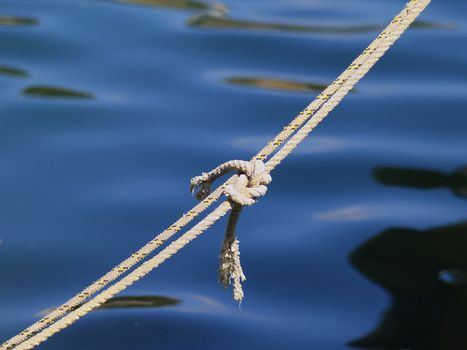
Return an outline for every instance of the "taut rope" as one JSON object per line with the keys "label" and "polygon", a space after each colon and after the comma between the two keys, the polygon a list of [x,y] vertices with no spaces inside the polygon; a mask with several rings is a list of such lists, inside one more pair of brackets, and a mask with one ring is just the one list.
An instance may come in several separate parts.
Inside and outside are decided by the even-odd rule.
{"label": "taut rope", "polygon": [[[243,296],[240,283],[244,278],[239,261],[238,242],[235,236],[235,224],[242,206],[255,201],[256,197],[265,193],[264,184],[254,184],[251,173],[245,168],[221,185],[210,194],[206,182],[210,180],[202,176],[200,196],[201,202],[185,214],[167,229],[91,285],[59,307],[29,327],[0,346],[0,350],[24,350],[31,349],[43,342],[56,333],[67,327],[135,282],[157,267],[206,230],[231,210],[235,213],[230,219],[221,255],[220,279],[226,286],[232,278],[234,282],[234,296],[239,301]],[[339,103],[344,97],[385,53],[428,5],[431,0],[411,0],[406,6],[382,32],[345,71],[252,159],[264,161],[290,137],[284,146],[271,158],[266,162],[263,175],[267,175],[286,157],[294,150],[297,146]],[[224,193],[229,197],[197,224],[154,256],[142,263],[149,255],[214,203]],[[92,296],[126,273],[128,274],[93,298]],[[134,267],[140,263],[142,264],[129,272]]]}

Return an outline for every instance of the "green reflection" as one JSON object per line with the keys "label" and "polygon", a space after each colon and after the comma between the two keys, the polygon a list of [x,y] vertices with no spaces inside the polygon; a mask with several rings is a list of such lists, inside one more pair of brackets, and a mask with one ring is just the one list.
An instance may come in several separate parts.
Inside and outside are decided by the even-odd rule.
{"label": "green reflection", "polygon": [[118,0],[121,2],[137,4],[142,5],[162,7],[173,8],[177,9],[200,10],[206,10],[212,7],[208,4],[200,1],[188,0]]}
{"label": "green reflection", "polygon": [[0,26],[8,26],[29,25],[35,25],[39,23],[36,19],[27,17],[7,16],[0,16]]}
{"label": "green reflection", "polygon": [[451,173],[445,173],[433,170],[408,168],[394,167],[379,167],[374,170],[373,177],[379,182],[385,185],[425,189],[448,188],[455,194],[461,197],[467,198],[467,167],[463,167],[456,170]]}
{"label": "green reflection", "polygon": [[307,83],[288,80],[267,78],[259,77],[230,77],[225,79],[226,83],[245,86],[251,86],[257,88],[272,90],[280,90],[302,92],[320,92],[326,88],[326,84],[312,83]]}
{"label": "green reflection", "polygon": [[150,308],[179,305],[182,302],[178,299],[164,296],[124,296],[113,298],[104,303],[99,309],[110,309],[133,308]]}
{"label": "green reflection", "polygon": [[23,90],[21,94],[28,96],[42,97],[59,98],[76,98],[89,99],[93,99],[96,97],[91,93],[78,91],[65,88],[48,86],[31,86],[33,87],[28,87]]}
{"label": "green reflection", "polygon": [[338,34],[353,33],[363,33],[372,32],[380,29],[380,26],[372,25],[359,25],[325,26],[318,25],[314,26],[296,25],[273,23],[268,23],[251,21],[237,20],[211,14],[203,14],[194,16],[188,20],[187,25],[194,27],[209,28],[227,28],[236,29],[257,30],[276,31],[299,32],[324,33],[334,33]]}
{"label": "green reflection", "polygon": [[[272,31],[315,33],[342,34],[349,34],[368,33],[381,30],[384,27],[380,25],[341,25],[337,26],[333,25],[299,25],[275,23],[269,23],[234,19],[216,14],[202,14],[194,16],[187,21],[188,26],[204,28],[217,28],[255,30]],[[419,21],[414,21],[413,28],[422,29],[454,29],[455,27],[448,24],[444,24],[428,21]]]}
{"label": "green reflection", "polygon": [[369,349],[392,350],[400,350],[404,349],[423,350],[467,349],[467,253],[467,222],[460,223],[421,231],[407,228],[392,228],[382,232],[360,246],[351,254],[350,259],[354,267],[362,274],[388,291],[392,298],[392,305],[384,314],[379,324],[371,333],[349,343],[353,347]]}
{"label": "green reflection", "polygon": [[[182,300],[171,297],[163,296],[123,296],[121,297],[115,297],[110,299],[103,304],[95,310],[108,309],[138,308],[155,308],[169,306],[174,306],[180,304]],[[55,309],[52,308],[41,311],[38,316],[42,317],[48,314]],[[84,304],[80,304],[72,309],[72,311],[77,309]]]}
{"label": "green reflection", "polygon": [[19,77],[28,77],[29,75],[29,73],[25,70],[17,68],[5,66],[0,66],[0,75],[5,75]]}
{"label": "green reflection", "polygon": [[453,30],[457,28],[457,26],[453,24],[440,23],[424,20],[417,20],[412,24],[412,28],[419,29],[430,29],[449,30]]}

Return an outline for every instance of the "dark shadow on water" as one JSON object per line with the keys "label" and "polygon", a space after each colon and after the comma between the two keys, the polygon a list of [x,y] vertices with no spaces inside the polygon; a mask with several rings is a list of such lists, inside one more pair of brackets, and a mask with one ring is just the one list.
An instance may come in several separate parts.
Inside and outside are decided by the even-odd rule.
{"label": "dark shadow on water", "polygon": [[28,71],[18,68],[6,66],[0,66],[0,75],[3,75],[15,77],[29,77],[30,75]]}
{"label": "dark shadow on water", "polygon": [[301,82],[289,80],[277,79],[261,77],[230,77],[225,79],[225,82],[235,85],[248,86],[256,88],[271,90],[278,90],[300,92],[320,92],[326,88],[327,84]]}
{"label": "dark shadow on water", "polygon": [[16,26],[33,25],[37,25],[38,21],[36,19],[28,17],[8,16],[0,16],[0,26]]}
{"label": "dark shadow on water", "polygon": [[215,4],[211,4],[206,2],[193,0],[116,0],[122,3],[127,3],[139,5],[143,5],[157,7],[162,7],[175,9],[188,10],[199,10],[222,9],[226,8],[222,5],[217,3]]}
{"label": "dark shadow on water", "polygon": [[[351,25],[301,25],[274,23],[259,22],[230,18],[222,15],[214,14],[200,14],[192,17],[187,21],[187,25],[193,27],[205,28],[228,29],[256,30],[261,31],[299,32],[306,33],[341,34],[350,34],[371,33],[382,30],[384,26],[375,24]],[[416,21],[412,28],[421,29],[453,29],[454,27],[427,21]]]}
{"label": "dark shadow on water", "polygon": [[[120,297],[115,297],[110,299],[98,308],[96,310],[120,309],[139,308],[156,308],[172,306],[179,305],[182,301],[176,298],[164,296],[122,296]],[[54,309],[48,309],[39,313],[39,316],[44,316],[52,311]],[[72,309],[75,310],[81,306],[82,304]]]}
{"label": "dark shadow on water", "polygon": [[43,86],[33,86],[25,88],[22,92],[23,95],[27,96],[51,98],[70,98],[91,99],[95,99],[95,95],[91,93],[73,90],[72,89],[57,87],[47,86],[41,85]]}
{"label": "dark shadow on water", "polygon": [[318,33],[330,33],[334,34],[357,33],[363,33],[372,32],[378,30],[380,27],[376,25],[365,25],[331,26],[319,26],[321,25],[311,26],[286,24],[272,23],[258,22],[242,20],[238,20],[226,17],[210,14],[202,14],[194,16],[187,21],[187,25],[192,27],[209,28],[216,28],[254,30],[291,32]]}
{"label": "dark shadow on water", "polygon": [[[388,291],[392,299],[392,306],[383,315],[379,325],[369,334],[351,342],[350,345],[357,348],[391,350],[411,349],[416,350],[467,349],[467,221],[450,225],[423,230],[396,227],[385,230],[356,248],[350,256],[351,263],[363,275]],[[407,187],[427,190],[435,188],[447,188],[460,197],[467,198],[467,168],[463,167],[450,173],[432,170],[395,167],[377,167],[374,172],[374,178],[383,185]]]}
{"label": "dark shadow on water", "polygon": [[98,309],[111,309],[134,308],[154,308],[168,306],[174,306],[180,304],[181,300],[175,298],[163,296],[124,296],[120,297],[116,297],[109,300]]}
{"label": "dark shadow on water", "polygon": [[457,25],[450,23],[440,23],[424,20],[416,20],[412,25],[413,30],[414,29],[428,29],[449,30],[455,30],[459,28]]}
{"label": "dark shadow on water", "polygon": [[378,326],[369,334],[351,342],[351,346],[358,348],[390,350],[401,349],[425,350],[458,349],[467,349],[467,286],[466,282],[467,266],[467,221],[456,224],[420,231],[407,228],[393,228],[385,230],[360,246],[351,254],[350,259],[354,267],[362,274],[388,291],[392,298],[392,306],[384,314]]}
{"label": "dark shadow on water", "polygon": [[382,184],[392,186],[408,187],[427,190],[429,189],[446,188],[450,190],[459,197],[467,198],[467,167],[463,167],[456,170],[451,173],[444,173],[436,170],[394,167],[379,167],[374,170],[373,175],[376,180]]}

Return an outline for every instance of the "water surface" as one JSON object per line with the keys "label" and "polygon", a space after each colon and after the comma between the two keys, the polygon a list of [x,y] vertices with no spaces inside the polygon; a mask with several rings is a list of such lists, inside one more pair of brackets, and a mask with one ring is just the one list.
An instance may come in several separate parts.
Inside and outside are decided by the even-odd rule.
{"label": "water surface", "polygon": [[[152,238],[195,204],[188,191],[189,179],[230,159],[249,159],[353,60],[405,4],[398,0],[229,0],[218,2],[170,0],[2,0],[0,4],[0,339],[6,339],[36,320],[43,311],[60,304]],[[434,1],[415,25],[303,145],[274,172],[268,195],[243,213],[238,230],[246,279],[246,297],[241,309],[217,283],[218,255],[225,223],[221,222],[172,259],[104,307],[42,345],[41,349],[317,349],[336,350],[356,348],[401,349],[465,349],[467,317],[466,261],[467,91],[466,3],[459,0]]]}

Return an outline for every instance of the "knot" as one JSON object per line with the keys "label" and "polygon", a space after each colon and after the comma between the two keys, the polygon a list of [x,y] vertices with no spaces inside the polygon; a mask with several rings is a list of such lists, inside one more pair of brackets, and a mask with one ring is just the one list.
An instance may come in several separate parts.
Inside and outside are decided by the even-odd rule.
{"label": "knot", "polygon": [[236,235],[236,227],[241,211],[244,206],[249,206],[255,203],[257,198],[264,195],[267,190],[266,185],[273,181],[263,161],[259,160],[254,160],[250,162],[239,160],[232,160],[221,165],[209,172],[191,179],[190,192],[196,192],[195,196],[199,200],[204,200],[211,192],[211,184],[219,177],[231,171],[237,171],[238,176],[235,182],[227,184],[224,189],[224,193],[233,206],[228,220],[227,227],[220,255],[219,281],[226,289],[229,285],[233,285],[233,291],[234,299],[240,303],[243,299],[244,295],[241,282],[246,280],[240,261],[240,257],[239,242]]}
{"label": "knot", "polygon": [[193,193],[196,191],[195,197],[199,200],[204,200],[211,192],[211,184],[219,177],[231,171],[237,171],[239,176],[235,183],[227,185],[224,190],[224,194],[233,202],[242,206],[249,206],[255,203],[257,198],[264,195],[267,190],[266,185],[270,183],[272,179],[264,163],[260,160],[254,160],[250,162],[239,160],[232,160],[221,165],[209,172],[195,177],[191,179],[190,191]]}
{"label": "knot", "polygon": [[270,175],[267,171],[264,163],[260,160],[256,160],[250,163],[252,170],[247,174],[240,174],[236,182],[237,183],[227,185],[223,193],[232,201],[242,206],[249,206],[255,203],[257,198],[264,195],[267,191],[266,185],[270,183],[272,179]]}

